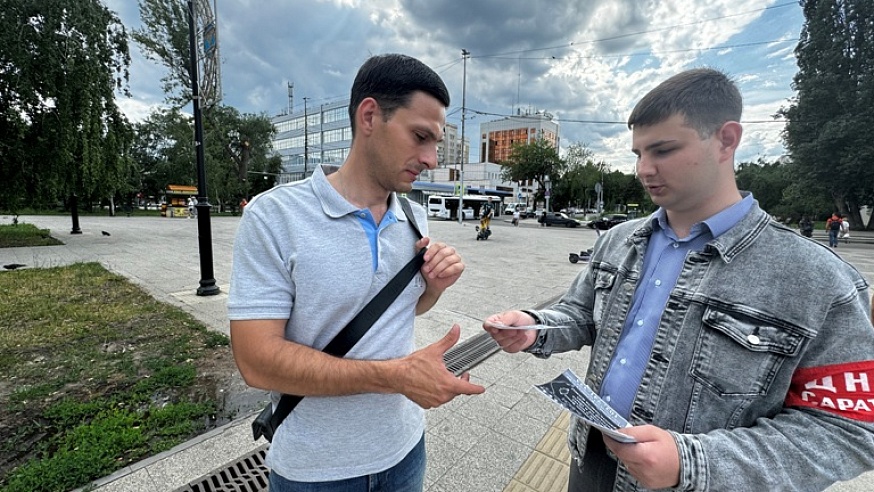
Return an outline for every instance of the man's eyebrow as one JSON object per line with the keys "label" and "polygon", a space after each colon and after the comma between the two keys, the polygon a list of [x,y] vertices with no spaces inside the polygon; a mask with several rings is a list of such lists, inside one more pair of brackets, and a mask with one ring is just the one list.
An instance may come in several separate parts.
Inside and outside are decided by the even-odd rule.
{"label": "man's eyebrow", "polygon": [[423,126],[420,131],[424,132],[427,136],[434,140],[439,142],[443,140],[445,133],[445,129],[441,128],[441,131],[439,135],[431,130],[430,128]]}
{"label": "man's eyebrow", "polygon": [[[676,139],[672,139],[668,140],[661,140],[651,143],[644,148],[645,152],[661,146],[672,143],[676,141]],[[631,151],[637,155],[640,151],[636,148],[632,148]]]}

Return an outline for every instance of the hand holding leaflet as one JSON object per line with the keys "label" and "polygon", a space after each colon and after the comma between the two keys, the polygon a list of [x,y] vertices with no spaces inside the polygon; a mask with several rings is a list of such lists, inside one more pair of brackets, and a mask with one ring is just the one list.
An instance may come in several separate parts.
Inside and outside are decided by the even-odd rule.
{"label": "hand holding leaflet", "polygon": [[563,328],[569,328],[569,326],[563,325],[551,325],[537,324],[517,326],[512,326],[497,322],[485,321],[483,326],[499,329],[526,330],[556,329]]}
{"label": "hand holding leaflet", "polygon": [[625,427],[630,427],[629,423],[577,377],[572,370],[568,369],[554,379],[541,385],[535,385],[536,388],[555,403],[571,412],[576,416],[604,433],[616,441],[627,443],[633,443],[638,442],[632,437],[616,431]]}

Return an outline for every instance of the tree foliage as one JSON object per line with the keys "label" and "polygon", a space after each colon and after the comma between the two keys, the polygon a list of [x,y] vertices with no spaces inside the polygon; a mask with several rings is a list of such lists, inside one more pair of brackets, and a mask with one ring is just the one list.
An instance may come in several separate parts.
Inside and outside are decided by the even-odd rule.
{"label": "tree foliage", "polygon": [[560,156],[554,144],[543,138],[539,138],[527,143],[518,143],[513,145],[508,161],[503,162],[502,180],[515,182],[526,181],[537,182],[538,190],[535,200],[543,200],[546,188],[547,176],[553,184],[558,177],[563,175],[566,169],[566,163]]}
{"label": "tree foliage", "polygon": [[138,5],[143,28],[133,30],[131,37],[139,44],[147,58],[166,67],[168,72],[161,80],[167,101],[176,106],[182,106],[192,101],[189,28],[187,5],[185,0],[141,0]]}
{"label": "tree foliage", "polygon": [[116,90],[126,91],[130,59],[125,30],[115,13],[109,10],[98,0],[0,0],[0,174],[3,178],[0,188],[0,208],[16,210],[23,206],[46,206],[75,192],[87,198],[110,197],[125,190],[130,172],[129,146],[132,136],[128,123],[115,104]]}
{"label": "tree foliage", "polygon": [[551,190],[550,208],[557,209],[574,207],[579,208],[596,208],[597,199],[596,186],[600,183],[603,187],[603,198],[609,209],[634,203],[646,206],[649,203],[642,188],[634,175],[626,175],[618,171],[610,172],[606,163],[594,161],[594,154],[585,144],[573,143],[567,150],[563,159],[549,141],[539,139],[528,143],[514,145],[509,160],[503,163],[502,179],[506,181],[526,182],[530,181],[538,183],[538,190],[534,201],[543,201],[546,184],[545,177],[548,176]]}
{"label": "tree foliage", "polygon": [[[204,160],[210,202],[219,206],[236,205],[243,196],[248,197],[275,185],[275,175],[280,172],[281,160],[272,154],[270,144],[275,131],[267,115],[240,114],[234,107],[216,106],[211,113],[212,117],[204,121]],[[194,130],[192,117],[175,108],[154,111],[145,121],[136,125],[136,142],[132,151],[140,171],[141,185],[145,195],[161,197],[168,184],[197,185],[197,180],[193,140]]]}
{"label": "tree foliage", "polygon": [[799,69],[793,81],[797,94],[788,108],[783,108],[780,113],[788,120],[783,136],[792,158],[792,175],[801,189],[831,197],[833,203],[832,210],[849,216],[853,228],[861,226],[860,206],[874,204],[874,143],[869,134],[874,121],[874,42],[874,3],[869,0],[801,0],[805,22],[796,51]]}

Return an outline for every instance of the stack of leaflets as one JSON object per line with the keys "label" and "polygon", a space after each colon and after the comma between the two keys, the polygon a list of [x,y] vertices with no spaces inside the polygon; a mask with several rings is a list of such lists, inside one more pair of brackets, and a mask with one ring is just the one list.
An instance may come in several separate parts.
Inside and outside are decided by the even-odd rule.
{"label": "stack of leaflets", "polygon": [[535,385],[536,388],[555,403],[571,412],[577,417],[606,434],[614,440],[625,443],[638,442],[632,437],[616,431],[621,428],[630,427],[629,423],[575,375],[572,370],[568,369],[554,379],[541,385]]}

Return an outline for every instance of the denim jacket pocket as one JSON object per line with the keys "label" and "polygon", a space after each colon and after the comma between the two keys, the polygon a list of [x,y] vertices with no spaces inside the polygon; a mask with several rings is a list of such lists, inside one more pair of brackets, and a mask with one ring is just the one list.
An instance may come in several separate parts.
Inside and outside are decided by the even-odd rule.
{"label": "denim jacket pocket", "polygon": [[692,376],[719,396],[760,396],[766,394],[785,358],[798,354],[805,340],[804,336],[750,317],[707,308],[704,313],[702,330],[697,343],[691,370]]}
{"label": "denim jacket pocket", "polygon": [[593,273],[594,277],[594,294],[595,300],[593,310],[594,320],[599,326],[603,320],[603,317],[607,309],[610,300],[610,296],[616,279],[616,273],[604,270],[597,270]]}
{"label": "denim jacket pocket", "polygon": [[753,425],[755,418],[771,411],[777,412],[782,404],[781,392],[768,392],[773,385],[788,385],[791,375],[791,368],[784,368],[788,359],[800,353],[807,339],[803,334],[747,316],[706,308],[703,317],[703,327],[696,342],[690,373],[693,383],[684,432],[691,433],[704,433],[716,428],[730,428]]}

